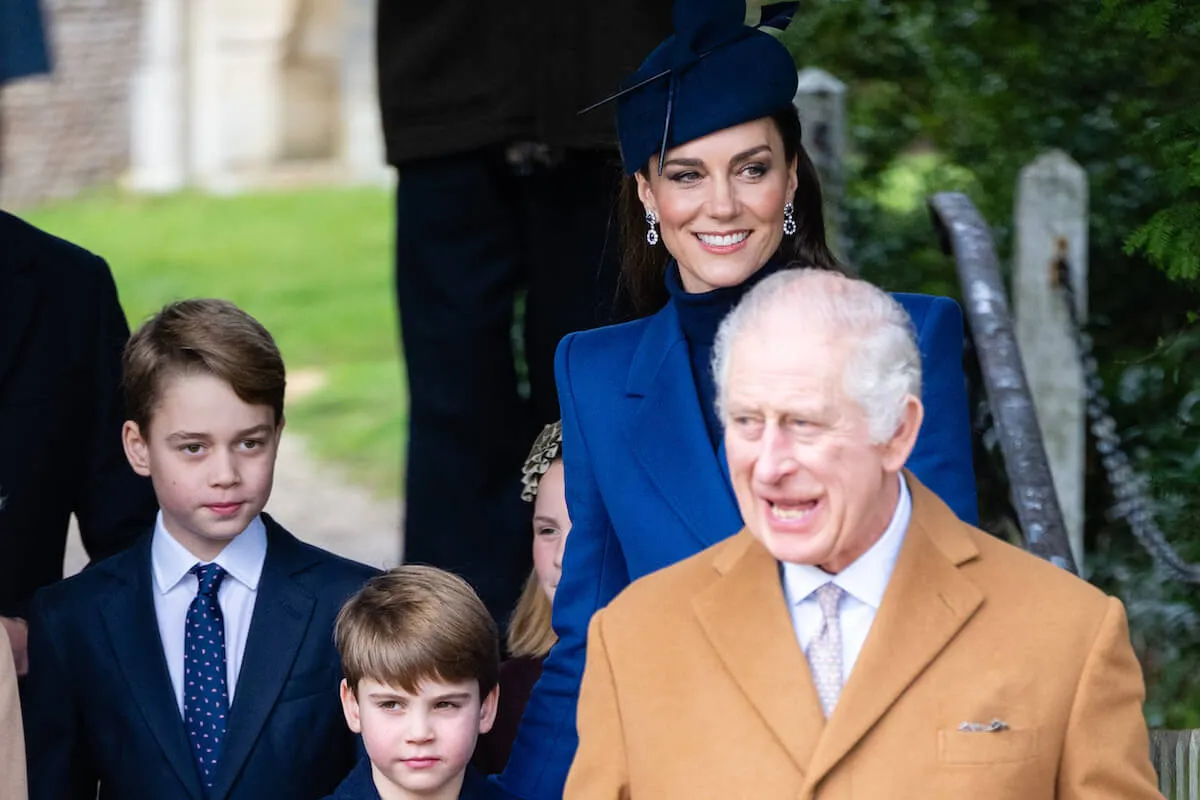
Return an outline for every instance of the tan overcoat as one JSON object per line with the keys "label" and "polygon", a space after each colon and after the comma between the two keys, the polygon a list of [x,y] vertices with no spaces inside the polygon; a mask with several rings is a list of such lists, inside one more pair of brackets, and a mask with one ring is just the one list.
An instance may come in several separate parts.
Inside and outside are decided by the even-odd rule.
{"label": "tan overcoat", "polygon": [[[1142,710],[1144,687],[1121,603],[1065,572],[960,521],[938,498],[906,472],[914,503],[912,520],[872,629],[831,718],[826,722],[785,605],[778,564],[746,530],[680,563],[636,581],[592,620],[578,715],[580,743],[564,794],[568,800],[664,800],[806,798],[825,800],[916,798],[1132,800],[1158,797]],[[961,723],[990,726],[996,720],[999,731],[964,732]]]}
{"label": "tan overcoat", "polygon": [[4,628],[0,625],[0,800],[27,800],[26,766],[21,713],[14,660],[10,643]]}

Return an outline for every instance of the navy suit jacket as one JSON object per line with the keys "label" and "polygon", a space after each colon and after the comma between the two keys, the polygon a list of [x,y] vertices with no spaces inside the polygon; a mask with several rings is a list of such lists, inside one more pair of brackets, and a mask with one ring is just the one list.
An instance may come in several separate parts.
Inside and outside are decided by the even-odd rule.
{"label": "navy suit jacket", "polygon": [[89,557],[96,562],[127,548],[154,522],[157,507],[150,481],[133,473],[120,444],[125,415],[121,395],[121,353],[130,335],[109,267],[101,258],[0,211],[0,498],[0,614],[23,617],[36,589],[62,579],[69,518],[74,513]]}
{"label": "navy suit jacket", "polygon": [[23,686],[30,800],[96,800],[121,800],[314,800],[330,793],[351,770],[358,756],[357,739],[346,727],[338,695],[342,667],[331,634],[339,607],[377,571],[303,543],[265,515],[268,547],[213,790],[205,794],[191,752],[162,649],[154,605],[150,534],[127,550],[35,595],[30,620],[30,673]]}
{"label": "navy suit jacket", "polygon": [[[337,788],[335,792],[322,800],[380,800],[380,796],[373,780],[371,762],[364,756],[351,773]],[[503,797],[498,791],[492,788],[484,777],[469,766],[464,774],[464,781],[459,794],[459,800],[487,800]]]}
{"label": "navy suit jacket", "polygon": [[[715,454],[702,415],[687,346],[674,305],[670,302],[654,316],[622,325],[572,334],[561,341],[556,358],[556,375],[562,413],[567,501],[572,523],[561,580],[556,591],[553,620],[559,640],[544,663],[542,675],[528,703],[501,785],[511,794],[531,800],[559,800],[576,747],[575,711],[586,654],[587,627],[592,616],[635,579],[691,556],[739,531],[744,526],[730,485],[723,450]],[[914,322],[922,359],[925,420],[907,467],[968,523],[978,520],[968,403],[962,363],[963,333],[961,311],[953,300],[921,295],[895,294]]]}

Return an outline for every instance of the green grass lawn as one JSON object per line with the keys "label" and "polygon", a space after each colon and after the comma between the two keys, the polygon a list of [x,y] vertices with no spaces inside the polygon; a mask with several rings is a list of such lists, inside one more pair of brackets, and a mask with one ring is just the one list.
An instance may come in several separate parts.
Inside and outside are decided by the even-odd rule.
{"label": "green grass lawn", "polygon": [[324,385],[288,407],[289,430],[303,433],[319,456],[345,464],[352,476],[387,497],[399,494],[406,402],[391,282],[392,236],[390,194],[382,189],[322,189],[216,197],[188,194],[151,198],[104,192],[21,213],[28,221],[105,257],[112,268],[131,328],[136,326],[166,302],[187,297],[212,296],[230,299],[260,320],[276,338],[290,373],[317,371],[325,377]]}

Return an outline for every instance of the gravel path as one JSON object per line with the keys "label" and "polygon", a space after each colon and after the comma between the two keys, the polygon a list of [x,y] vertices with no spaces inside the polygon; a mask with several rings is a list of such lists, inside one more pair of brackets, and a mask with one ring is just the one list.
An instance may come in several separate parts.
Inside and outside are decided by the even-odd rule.
{"label": "gravel path", "polygon": [[[399,563],[402,546],[401,533],[402,510],[400,501],[380,501],[364,489],[350,484],[338,468],[317,462],[309,453],[302,437],[286,431],[282,439],[276,469],[274,488],[266,510],[279,522],[305,541],[346,557],[381,568],[393,566]],[[76,529],[72,524],[65,563],[66,575],[76,573],[87,562]]]}

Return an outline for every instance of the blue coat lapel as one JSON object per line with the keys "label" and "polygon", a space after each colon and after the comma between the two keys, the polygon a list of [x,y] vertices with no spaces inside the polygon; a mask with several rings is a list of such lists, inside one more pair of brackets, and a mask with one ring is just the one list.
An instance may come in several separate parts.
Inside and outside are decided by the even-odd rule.
{"label": "blue coat lapel", "polygon": [[179,711],[162,646],[154,607],[150,550],[151,536],[144,536],[124,555],[96,566],[121,580],[123,585],[111,594],[101,613],[119,668],[129,686],[129,693],[156,741],[190,797],[203,799],[204,793]]}
{"label": "blue coat lapel", "polygon": [[723,458],[714,454],[703,417],[692,371],[688,349],[673,303],[669,303],[651,319],[631,363],[626,392],[637,403],[628,432],[629,447],[636,459],[646,470],[651,484],[704,547],[717,543],[742,528],[741,518],[729,486]]}
{"label": "blue coat lapel", "polygon": [[230,709],[229,724],[218,765],[218,771],[211,797],[223,797],[228,794],[259,736],[286,682],[308,629],[316,599],[310,591],[295,580],[294,575],[313,563],[313,556],[300,547],[293,536],[264,514],[263,518],[267,528],[268,548],[233,703]]}

